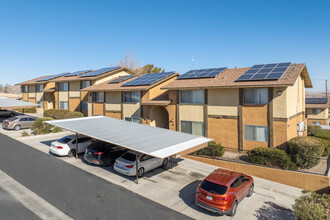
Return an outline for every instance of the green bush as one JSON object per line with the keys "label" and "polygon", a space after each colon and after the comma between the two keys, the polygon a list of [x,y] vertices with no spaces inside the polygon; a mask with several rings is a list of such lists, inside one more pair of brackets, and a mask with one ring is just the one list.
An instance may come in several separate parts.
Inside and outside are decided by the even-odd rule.
{"label": "green bush", "polygon": [[49,117],[55,119],[62,119],[75,118],[84,117],[83,113],[79,112],[70,112],[69,110],[57,109],[51,109],[44,112],[44,117]]}
{"label": "green bush", "polygon": [[252,163],[257,164],[265,165],[271,167],[278,167],[284,169],[296,170],[297,169],[295,165],[291,160],[289,156],[284,150],[282,150],[275,148],[269,148],[257,147],[247,152],[248,156],[249,159]]}
{"label": "green bush", "polygon": [[310,136],[315,136],[316,132],[320,131],[321,129],[321,127],[317,125],[308,125],[307,128],[307,135]]}
{"label": "green bush", "polygon": [[324,130],[320,130],[316,132],[314,136],[319,138],[324,139],[328,141],[330,141],[330,131]]}
{"label": "green bush", "polygon": [[305,136],[300,136],[302,137],[297,137],[290,140],[288,143],[289,149],[288,147],[288,152],[291,156],[292,161],[296,163],[296,165],[300,168],[311,168],[315,166],[319,163],[322,156],[326,148],[325,143],[323,140],[318,138]]}
{"label": "green bush", "polygon": [[21,134],[23,137],[30,136],[29,132],[25,130],[21,132]]}
{"label": "green bush", "polygon": [[44,121],[54,120],[52,119],[54,118],[42,118],[38,119],[32,124],[31,129],[35,135],[45,134],[52,133],[60,132],[61,130],[60,128],[56,128],[56,127],[47,123],[44,123]]}
{"label": "green bush", "polygon": [[[36,113],[37,111],[36,112],[36,107],[32,107],[34,108],[28,108],[24,109],[24,114],[25,113]],[[18,109],[17,112],[21,112],[22,114],[23,110],[23,109]]]}
{"label": "green bush", "polygon": [[330,219],[329,211],[330,207],[330,195],[326,194],[321,195],[314,192],[303,192],[304,194],[299,198],[295,200],[295,204],[293,206],[294,212],[298,219],[301,220],[326,220]]}
{"label": "green bush", "polygon": [[222,145],[215,142],[209,142],[207,147],[204,148],[194,152],[193,154],[196,155],[204,155],[216,157],[222,157],[224,154],[224,149]]}

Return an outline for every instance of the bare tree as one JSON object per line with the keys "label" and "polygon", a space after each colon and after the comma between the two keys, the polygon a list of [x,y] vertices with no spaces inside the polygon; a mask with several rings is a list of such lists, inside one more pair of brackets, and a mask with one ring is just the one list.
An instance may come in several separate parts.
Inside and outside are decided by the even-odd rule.
{"label": "bare tree", "polygon": [[124,59],[119,61],[118,64],[119,66],[124,67],[128,69],[133,71],[139,75],[142,74],[143,70],[143,68],[141,66],[141,62],[136,58],[135,57],[133,53],[133,55],[128,51],[125,56]]}
{"label": "bare tree", "polygon": [[9,84],[5,84],[5,86],[3,88],[4,93],[11,93],[12,91],[11,86]]}

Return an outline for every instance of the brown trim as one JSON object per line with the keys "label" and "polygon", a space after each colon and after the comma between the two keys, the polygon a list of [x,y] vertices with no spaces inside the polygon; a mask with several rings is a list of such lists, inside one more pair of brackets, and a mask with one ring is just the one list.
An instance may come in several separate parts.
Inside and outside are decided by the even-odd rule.
{"label": "brown trim", "polygon": [[238,149],[239,151],[243,151],[243,99],[244,97],[243,88],[239,88],[239,99],[238,116],[239,121],[238,124]]}
{"label": "brown trim", "polygon": [[238,116],[234,116],[220,115],[208,115],[209,118],[213,118],[220,119],[220,118],[227,119],[237,119],[240,117]]}
{"label": "brown trim", "polygon": [[179,131],[180,131],[180,104],[179,106],[181,96],[180,93],[180,91],[178,90],[176,90],[177,96],[176,111],[176,130]]}
{"label": "brown trim", "polygon": [[203,119],[204,117],[204,136],[207,137],[208,137],[208,91],[206,88],[204,91],[204,101],[203,110],[204,114]]}
{"label": "brown trim", "polygon": [[121,113],[121,111],[115,110],[107,110],[104,112],[109,113]]}
{"label": "brown trim", "polygon": [[124,111],[123,109],[124,105],[124,101],[123,103],[124,100],[124,96],[123,98],[124,95],[124,93],[122,90],[121,92],[121,117],[124,121],[124,113],[123,115]]}
{"label": "brown trim", "polygon": [[285,122],[290,120],[300,115],[301,114],[305,114],[305,111],[301,111],[303,112],[300,112],[292,116],[291,116],[288,118],[273,117],[273,121],[281,121]]}
{"label": "brown trim", "polygon": [[267,105],[268,111],[267,117],[268,121],[268,146],[269,148],[273,148],[274,146],[274,136],[273,115],[273,88],[268,88],[268,107]]}

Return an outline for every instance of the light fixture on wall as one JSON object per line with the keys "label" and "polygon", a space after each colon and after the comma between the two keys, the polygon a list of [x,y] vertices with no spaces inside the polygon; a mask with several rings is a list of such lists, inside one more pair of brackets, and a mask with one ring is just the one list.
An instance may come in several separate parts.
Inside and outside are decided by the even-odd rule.
{"label": "light fixture on wall", "polygon": [[280,96],[281,94],[282,96],[282,91],[280,90],[275,93]]}
{"label": "light fixture on wall", "polygon": [[89,93],[89,96],[92,96],[92,93]]}
{"label": "light fixture on wall", "polygon": [[174,122],[173,117],[170,121],[170,123],[173,123]]}

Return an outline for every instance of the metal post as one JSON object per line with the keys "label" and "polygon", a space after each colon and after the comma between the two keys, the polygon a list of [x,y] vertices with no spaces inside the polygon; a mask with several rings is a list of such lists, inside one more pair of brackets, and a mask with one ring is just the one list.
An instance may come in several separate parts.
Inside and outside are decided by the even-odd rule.
{"label": "metal post", "polygon": [[24,115],[24,107],[22,110],[22,114]]}
{"label": "metal post", "polygon": [[136,184],[138,184],[138,154],[136,151]]}
{"label": "metal post", "polygon": [[76,155],[75,156],[77,160],[78,158],[78,133],[76,133],[76,146],[75,144],[76,151]]}
{"label": "metal post", "polygon": [[171,171],[173,168],[173,157],[171,155]]}

